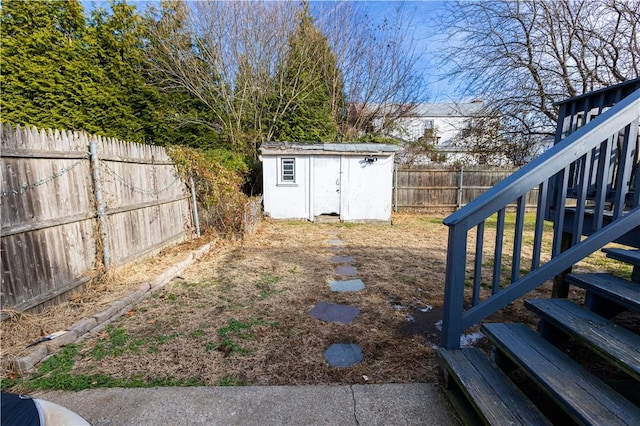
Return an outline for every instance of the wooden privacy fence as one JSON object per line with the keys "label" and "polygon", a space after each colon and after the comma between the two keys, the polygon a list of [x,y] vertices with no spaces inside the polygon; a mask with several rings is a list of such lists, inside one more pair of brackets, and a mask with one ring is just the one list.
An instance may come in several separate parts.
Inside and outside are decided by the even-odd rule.
{"label": "wooden privacy fence", "polygon": [[175,165],[162,147],[127,143],[84,133],[43,130],[0,124],[2,177],[1,188],[1,263],[2,281],[0,304],[2,309],[24,310],[54,304],[66,299],[67,294],[87,281],[100,266],[121,265],[183,239],[192,228],[189,198],[185,183],[179,178]]}
{"label": "wooden privacy fence", "polygon": [[[395,171],[393,200],[395,211],[418,211],[443,213],[452,212],[468,203],[506,177],[512,174],[514,170],[494,169],[416,169],[397,167]],[[527,194],[526,208],[534,208],[537,204],[537,189]]]}

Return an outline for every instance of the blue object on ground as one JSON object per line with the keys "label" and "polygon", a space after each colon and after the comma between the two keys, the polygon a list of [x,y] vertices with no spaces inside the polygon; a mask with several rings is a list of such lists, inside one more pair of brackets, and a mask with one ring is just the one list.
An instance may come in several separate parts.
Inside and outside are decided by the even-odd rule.
{"label": "blue object on ground", "polygon": [[359,309],[353,306],[328,303],[323,301],[320,301],[308,312],[314,317],[323,321],[332,322],[339,322],[345,324],[349,324],[356,318],[360,311]]}
{"label": "blue object on ground", "polygon": [[343,241],[339,239],[331,239],[327,242],[331,245],[342,245],[343,243]]}
{"label": "blue object on ground", "polygon": [[359,291],[365,288],[364,283],[359,279],[353,279],[355,280],[335,281],[330,281],[329,283],[331,290],[339,292],[352,292]]}
{"label": "blue object on ground", "polygon": [[362,361],[363,357],[362,349],[356,344],[332,344],[323,354],[330,366],[335,367],[349,367]]}
{"label": "blue object on ground", "polygon": [[2,391],[0,398],[0,414],[2,426],[27,426],[64,425],[91,426],[88,422],[77,414],[66,408],[60,405],[44,400],[16,394],[9,393]]}
{"label": "blue object on ground", "polygon": [[335,255],[331,257],[330,261],[333,263],[352,263],[355,261],[355,257],[351,256],[339,256]]}
{"label": "blue object on ground", "polygon": [[334,272],[336,275],[345,276],[357,276],[357,271],[356,267],[350,266],[341,266],[336,268]]}

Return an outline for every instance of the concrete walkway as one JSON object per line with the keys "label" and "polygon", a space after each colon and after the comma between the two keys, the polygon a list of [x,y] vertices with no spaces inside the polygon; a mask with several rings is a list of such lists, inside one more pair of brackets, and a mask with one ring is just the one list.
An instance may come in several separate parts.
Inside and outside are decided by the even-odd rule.
{"label": "concrete walkway", "polygon": [[144,388],[124,389],[119,388],[86,390],[78,392],[56,391],[38,392],[30,396],[59,404],[79,414],[94,426],[109,425],[353,425],[434,425],[443,426],[460,424],[439,386],[435,384],[380,384],[375,385],[327,386],[280,386]]}

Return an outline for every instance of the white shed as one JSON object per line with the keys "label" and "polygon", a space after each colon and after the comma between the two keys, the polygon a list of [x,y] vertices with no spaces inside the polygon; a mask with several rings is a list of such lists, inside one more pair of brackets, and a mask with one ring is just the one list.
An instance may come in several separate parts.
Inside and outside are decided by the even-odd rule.
{"label": "white shed", "polygon": [[339,216],[340,220],[346,222],[389,222],[391,218],[394,154],[398,149],[395,145],[381,144],[314,143],[265,143],[260,148],[263,165],[263,195],[265,215],[278,219],[307,219],[314,222],[317,216],[328,215]]}

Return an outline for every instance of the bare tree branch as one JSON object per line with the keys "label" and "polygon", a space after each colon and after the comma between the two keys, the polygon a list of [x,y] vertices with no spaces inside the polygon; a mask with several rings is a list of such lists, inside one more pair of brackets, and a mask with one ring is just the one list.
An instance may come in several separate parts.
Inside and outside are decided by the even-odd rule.
{"label": "bare tree branch", "polygon": [[452,70],[452,76],[463,82],[462,89],[472,96],[482,98],[492,108],[498,111],[524,135],[534,135],[542,131],[552,134],[557,118],[557,112],[554,103],[566,98],[639,76],[638,30],[640,22],[640,0],[497,0],[493,1],[459,1],[451,5],[449,19],[443,22],[443,28],[451,32],[449,47],[443,53],[440,64]]}
{"label": "bare tree branch", "polygon": [[637,36],[640,13],[640,0],[497,0],[493,1],[461,1],[453,4],[449,20],[444,23],[446,28],[453,29],[451,37],[452,45],[443,52],[442,65],[452,68],[452,75],[461,81],[466,92],[483,99],[491,106],[504,114],[516,116],[524,111],[536,115],[540,123],[552,132],[558,114],[553,104],[562,99],[639,76],[638,61],[639,53]]}
{"label": "bare tree branch", "polygon": [[[163,10],[154,17],[149,44],[149,63],[159,85],[168,90],[185,90],[209,108],[214,121],[209,127],[219,129],[234,149],[256,157],[259,143],[272,139],[278,122],[294,104],[309,92],[309,82],[301,78],[306,66],[317,62],[319,53],[310,46],[297,70],[285,76],[277,69],[287,58],[287,41],[296,24],[296,13],[301,9],[297,2],[178,2],[163,3]],[[327,76],[326,86],[331,93],[331,108],[345,138],[354,138],[371,128],[372,119],[384,111],[384,122],[389,124],[413,109],[413,100],[423,95],[424,86],[416,67],[418,57],[412,46],[411,33],[407,31],[411,22],[402,6],[381,24],[374,23],[358,2],[338,1],[317,4],[317,25],[326,36],[340,72]],[[354,107],[347,113],[345,106],[346,101]]]}

